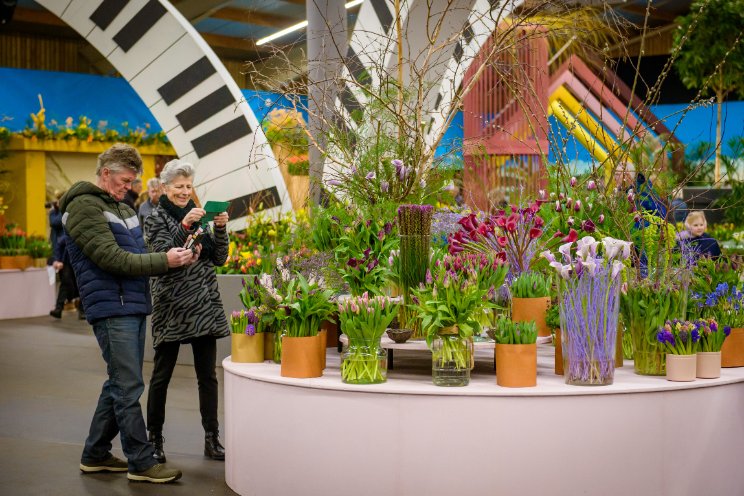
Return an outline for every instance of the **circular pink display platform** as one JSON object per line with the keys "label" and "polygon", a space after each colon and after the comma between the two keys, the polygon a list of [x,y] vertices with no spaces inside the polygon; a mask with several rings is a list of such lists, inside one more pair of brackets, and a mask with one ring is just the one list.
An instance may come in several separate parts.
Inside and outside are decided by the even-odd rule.
{"label": "circular pink display platform", "polygon": [[384,384],[358,386],[341,383],[338,353],[328,350],[328,367],[321,378],[299,380],[280,377],[278,364],[236,364],[224,359],[225,395],[226,483],[240,495],[428,495],[599,495],[669,496],[674,495],[744,495],[744,471],[739,469],[744,436],[744,369],[723,369],[720,379],[702,379],[689,383],[672,383],[663,378],[634,375],[631,362],[616,370],[614,385],[597,387],[570,386],[553,373],[553,347],[538,346],[538,387],[515,389],[497,387],[491,367],[493,352],[479,348],[476,352],[477,367],[469,386],[458,388],[435,387],[420,360],[408,369],[409,361],[396,350],[396,366]]}

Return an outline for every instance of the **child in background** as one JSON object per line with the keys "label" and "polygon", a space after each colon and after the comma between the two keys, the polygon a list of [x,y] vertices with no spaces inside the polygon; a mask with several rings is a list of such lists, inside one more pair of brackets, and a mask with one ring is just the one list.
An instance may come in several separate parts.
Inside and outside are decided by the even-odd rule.
{"label": "child in background", "polygon": [[696,259],[702,256],[706,256],[715,260],[721,256],[721,251],[719,245],[715,239],[705,232],[707,228],[707,223],[704,212],[700,211],[692,211],[687,216],[685,220],[685,226],[687,230],[687,235],[680,237],[680,243],[683,243],[691,247]]}

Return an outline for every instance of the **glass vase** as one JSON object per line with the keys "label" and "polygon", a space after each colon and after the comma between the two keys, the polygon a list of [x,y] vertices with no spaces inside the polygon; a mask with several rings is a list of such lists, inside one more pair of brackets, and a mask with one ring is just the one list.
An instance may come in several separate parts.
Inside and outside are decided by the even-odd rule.
{"label": "glass vase", "polygon": [[650,287],[629,287],[627,293],[621,296],[621,313],[631,340],[634,363],[634,372],[640,375],[649,375],[662,376],[666,374],[666,357],[656,338],[659,328],[668,320],[684,316],[686,311],[686,292],[679,290],[656,290]]}
{"label": "glass vase", "polygon": [[567,280],[560,299],[561,345],[565,383],[572,385],[608,385],[613,383],[615,367],[620,287],[620,279],[611,277],[610,266],[601,266],[595,270],[595,274]]}
{"label": "glass vase", "polygon": [[470,379],[470,375],[472,355],[472,341],[471,341],[456,334],[452,335],[440,335],[433,342],[431,347],[432,355],[432,379],[434,384],[438,386],[451,387],[468,386]]}
{"label": "glass vase", "polygon": [[373,339],[349,338],[349,346],[342,358],[341,367],[341,375],[343,383],[356,384],[374,384],[386,382],[387,376],[387,351],[381,347],[380,341],[380,337]]}
{"label": "glass vase", "polygon": [[277,330],[274,334],[273,359],[274,363],[281,364],[282,346],[282,337],[286,334],[286,330]]}

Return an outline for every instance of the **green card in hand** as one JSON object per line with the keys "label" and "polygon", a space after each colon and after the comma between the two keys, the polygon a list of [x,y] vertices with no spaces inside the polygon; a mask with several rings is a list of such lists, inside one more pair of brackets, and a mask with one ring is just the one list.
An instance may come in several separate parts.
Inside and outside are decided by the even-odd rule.
{"label": "green card in hand", "polygon": [[223,212],[226,212],[230,204],[229,201],[222,202],[218,201],[208,201],[203,207],[206,212],[206,214],[202,220],[208,222],[213,220],[215,216]]}

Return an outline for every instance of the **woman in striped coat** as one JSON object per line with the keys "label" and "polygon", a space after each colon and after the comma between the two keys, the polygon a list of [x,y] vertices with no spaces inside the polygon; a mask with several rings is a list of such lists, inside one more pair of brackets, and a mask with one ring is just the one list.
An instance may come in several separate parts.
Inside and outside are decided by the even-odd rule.
{"label": "woman in striped coat", "polygon": [[188,163],[175,160],[168,162],[161,173],[161,179],[165,192],[156,208],[145,222],[145,237],[152,250],[165,252],[172,247],[182,247],[200,225],[205,232],[200,244],[195,249],[199,251],[199,262],[151,279],[153,306],[152,323],[153,343],[155,348],[154,367],[148,393],[147,426],[151,441],[155,447],[155,457],[162,464],[165,460],[162,431],[165,418],[165,409],[168,385],[177,360],[180,344],[191,344],[198,384],[200,410],[205,436],[205,457],[224,461],[224,449],[218,440],[218,386],[216,374],[216,339],[229,336],[229,328],[221,301],[214,266],[224,264],[228,256],[228,235],[226,229],[228,214],[224,212],[214,217],[214,229],[201,220],[206,212],[196,206],[192,198],[194,167]]}

